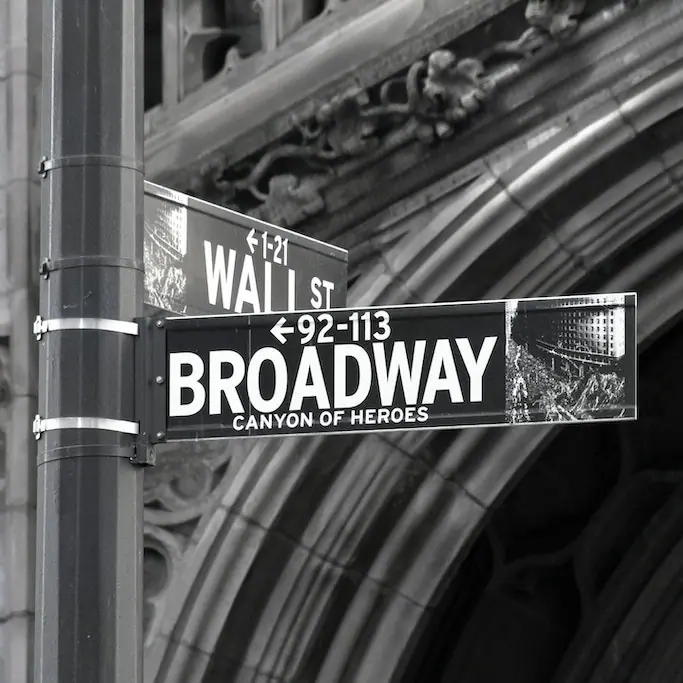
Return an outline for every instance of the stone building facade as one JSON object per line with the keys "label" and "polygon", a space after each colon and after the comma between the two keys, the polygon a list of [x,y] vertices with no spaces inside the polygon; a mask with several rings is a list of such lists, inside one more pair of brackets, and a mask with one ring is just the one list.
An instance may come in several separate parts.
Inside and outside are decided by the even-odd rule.
{"label": "stone building facade", "polygon": [[[683,673],[680,578],[683,568],[683,529],[680,398],[683,332],[683,5],[670,0],[145,0],[146,178],[350,249],[349,303],[354,306],[636,290],[639,296],[639,421],[629,424],[526,427],[166,446],[146,476],[145,575],[146,683],[414,683],[678,681]],[[31,421],[37,391],[29,326],[36,312],[38,186],[34,171],[39,154],[40,20],[24,0],[0,0],[0,418],[4,427],[3,594],[0,616],[5,681],[30,682],[35,494]]]}

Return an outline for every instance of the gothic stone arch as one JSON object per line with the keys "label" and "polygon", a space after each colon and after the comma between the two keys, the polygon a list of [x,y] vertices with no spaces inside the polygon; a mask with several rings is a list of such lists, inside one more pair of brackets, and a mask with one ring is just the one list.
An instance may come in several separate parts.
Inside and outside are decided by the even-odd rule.
{"label": "gothic stone arch", "polygon": [[[304,682],[369,681],[380,683],[399,680],[447,589],[496,506],[557,432],[551,427],[493,430],[256,441],[206,456],[216,465],[198,476],[197,490],[204,492],[206,513],[181,550],[150,526],[162,553],[183,557],[173,567],[167,601],[159,613],[151,617],[146,662],[146,680],[161,683],[276,680]],[[644,348],[671,327],[683,310],[682,233],[665,220],[680,208],[683,147],[682,126],[667,125],[683,106],[683,75],[677,62],[619,96],[614,97],[501,172],[489,163],[476,181],[422,229],[408,236],[354,286],[351,299],[356,304],[552,294],[575,291],[636,289],[639,294],[639,341]],[[177,504],[164,524],[181,527],[188,512]]]}
{"label": "gothic stone arch", "polygon": [[440,600],[438,608],[429,615],[402,681],[539,683],[672,681],[681,679],[680,583],[682,522],[680,445],[683,429],[678,416],[678,394],[683,375],[683,325],[678,325],[641,354],[639,419],[636,423],[587,425],[561,430],[527,467],[505,496],[499,497],[476,541]]}

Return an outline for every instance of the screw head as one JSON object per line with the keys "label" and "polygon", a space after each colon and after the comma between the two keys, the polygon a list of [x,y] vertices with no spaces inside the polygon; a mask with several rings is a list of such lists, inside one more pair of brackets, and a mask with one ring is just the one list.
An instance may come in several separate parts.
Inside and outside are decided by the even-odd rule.
{"label": "screw head", "polygon": [[156,439],[161,440],[163,440],[165,437],[165,433],[161,431],[156,433]]}
{"label": "screw head", "polygon": [[163,384],[164,380],[165,379],[161,376],[157,376],[155,379],[155,382],[160,385]]}
{"label": "screw head", "polygon": [[163,328],[164,326],[164,321],[162,320],[157,320],[156,323],[156,327],[159,328]]}

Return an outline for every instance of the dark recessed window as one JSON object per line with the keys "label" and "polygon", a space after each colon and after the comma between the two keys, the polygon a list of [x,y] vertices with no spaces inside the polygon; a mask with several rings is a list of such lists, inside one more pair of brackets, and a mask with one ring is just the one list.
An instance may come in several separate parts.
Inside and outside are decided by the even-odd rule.
{"label": "dark recessed window", "polygon": [[318,16],[324,11],[327,0],[304,0],[304,20],[308,21]]}
{"label": "dark recessed window", "polygon": [[161,104],[163,97],[163,63],[162,30],[163,0],[145,0],[144,6],[144,109],[147,111]]}

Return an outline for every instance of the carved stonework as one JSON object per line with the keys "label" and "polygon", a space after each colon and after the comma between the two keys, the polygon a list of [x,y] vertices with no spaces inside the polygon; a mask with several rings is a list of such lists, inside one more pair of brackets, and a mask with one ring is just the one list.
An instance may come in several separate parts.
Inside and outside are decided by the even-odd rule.
{"label": "carved stonework", "polygon": [[471,115],[477,112],[493,90],[495,84],[493,80],[485,78],[485,67],[481,60],[472,58],[458,60],[453,52],[446,50],[437,50],[428,57],[425,77],[422,90],[422,102],[427,105],[424,112],[426,118],[433,112],[435,119],[433,126],[427,126],[428,134],[425,141],[432,141],[432,131],[440,138],[450,137],[454,132],[457,124],[464,121]]}
{"label": "carved stonework", "polygon": [[145,629],[148,639],[152,637],[161,617],[168,589],[174,577],[178,575],[180,564],[193,533],[204,515],[211,513],[217,504],[223,489],[222,485],[227,479],[231,459],[243,457],[242,446],[213,441],[168,445],[158,448],[156,466],[145,471],[144,499],[145,504],[144,593],[145,597],[144,612]]}
{"label": "carved stonework", "polygon": [[526,18],[530,25],[546,31],[554,37],[562,38],[572,34],[578,27],[578,17],[585,9],[586,0],[528,0],[525,12]]}
{"label": "carved stonework", "polygon": [[189,191],[272,222],[291,225],[325,209],[321,191],[333,177],[350,173],[354,169],[415,139],[429,146],[457,134],[484,108],[500,86],[515,76],[517,65],[547,46],[555,45],[575,31],[585,4],[584,0],[528,0],[525,13],[527,26],[516,39],[499,41],[473,56],[458,54],[454,49],[437,49],[411,66],[405,73],[370,89],[353,88],[317,105],[307,118],[292,116],[292,130],[288,137],[255,157],[230,167],[215,161],[204,168]]}

